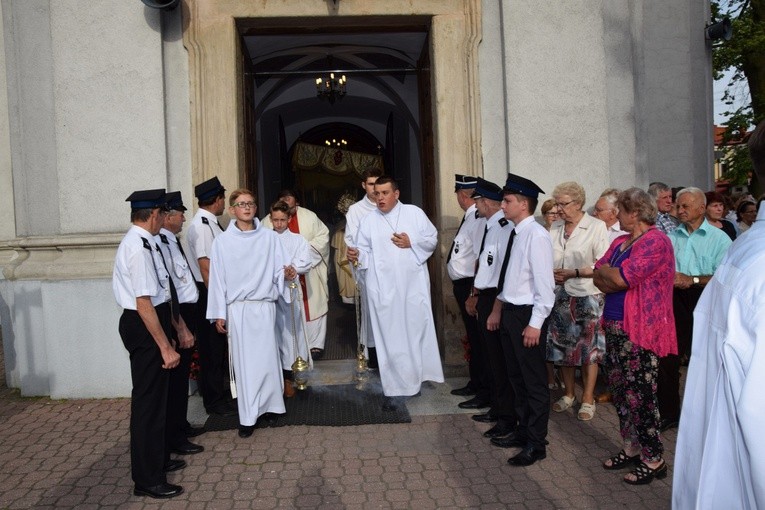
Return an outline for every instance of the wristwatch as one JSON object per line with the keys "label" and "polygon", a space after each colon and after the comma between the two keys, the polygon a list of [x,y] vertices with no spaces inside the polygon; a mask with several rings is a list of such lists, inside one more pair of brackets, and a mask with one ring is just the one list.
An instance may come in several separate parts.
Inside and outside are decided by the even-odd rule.
{"label": "wristwatch", "polygon": [[692,281],[694,285],[698,285],[700,282],[700,280],[698,276],[693,276],[692,279]]}

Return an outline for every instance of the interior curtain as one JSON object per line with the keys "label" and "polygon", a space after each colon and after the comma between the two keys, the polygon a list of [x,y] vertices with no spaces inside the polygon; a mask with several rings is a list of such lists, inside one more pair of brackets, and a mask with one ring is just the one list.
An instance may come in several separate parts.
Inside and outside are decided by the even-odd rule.
{"label": "interior curtain", "polygon": [[363,171],[368,168],[377,168],[384,171],[383,160],[382,156],[345,150],[335,147],[315,145],[297,141],[295,147],[292,164],[294,170],[312,170],[321,169],[336,175],[344,175],[352,172],[360,176]]}

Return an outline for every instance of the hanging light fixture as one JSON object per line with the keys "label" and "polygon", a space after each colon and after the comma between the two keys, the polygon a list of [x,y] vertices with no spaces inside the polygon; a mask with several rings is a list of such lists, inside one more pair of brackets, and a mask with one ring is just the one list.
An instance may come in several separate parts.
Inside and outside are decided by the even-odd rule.
{"label": "hanging light fixture", "polygon": [[316,78],[315,84],[316,82],[317,97],[322,100],[327,100],[330,104],[334,104],[336,100],[342,98],[346,93],[346,85],[347,81],[345,75],[343,75],[338,78],[335,77],[335,73],[330,73],[328,78],[320,77]]}

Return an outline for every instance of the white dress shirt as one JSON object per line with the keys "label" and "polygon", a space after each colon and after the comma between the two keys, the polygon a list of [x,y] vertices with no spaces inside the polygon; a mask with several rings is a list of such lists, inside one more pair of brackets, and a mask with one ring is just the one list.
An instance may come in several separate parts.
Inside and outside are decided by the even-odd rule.
{"label": "white dress shirt", "polygon": [[179,247],[179,241],[175,235],[169,230],[162,228],[157,236],[155,236],[155,240],[162,250],[165,262],[173,280],[177,293],[179,303],[196,303],[198,299],[199,294],[194,277],[186,257],[184,256]]}
{"label": "white dress shirt", "polygon": [[464,220],[457,232],[451,250],[451,254],[447,266],[448,274],[452,280],[456,280],[473,277],[475,273],[475,263],[477,259],[481,241],[486,223],[486,219],[477,217],[475,204],[472,204],[464,213]]}
{"label": "white dress shirt", "polygon": [[124,309],[137,310],[136,297],[149,296],[154,306],[170,301],[170,295],[169,276],[160,257],[159,247],[150,233],[137,225],[133,225],[122,240],[117,250],[113,274],[113,290],[117,303]]}
{"label": "white dress shirt", "polygon": [[200,208],[192,219],[187,230],[188,258],[190,267],[196,281],[201,283],[203,280],[198,261],[201,258],[209,258],[211,251],[213,240],[223,232],[216,216],[207,210]]}
{"label": "white dress shirt", "polygon": [[529,216],[517,224],[514,229],[516,233],[510,256],[503,287],[500,291],[498,298],[502,302],[517,305],[533,305],[531,317],[529,325],[535,328],[541,328],[546,318],[550,315],[554,302],[553,253],[550,235],[545,228],[535,221],[534,216]]}
{"label": "white dress shirt", "polygon": [[475,276],[474,285],[475,288],[481,290],[497,287],[498,282],[505,251],[510,234],[513,230],[514,224],[504,219],[504,214],[500,209],[487,220],[487,231],[484,243],[484,248],[479,257],[478,269]]}

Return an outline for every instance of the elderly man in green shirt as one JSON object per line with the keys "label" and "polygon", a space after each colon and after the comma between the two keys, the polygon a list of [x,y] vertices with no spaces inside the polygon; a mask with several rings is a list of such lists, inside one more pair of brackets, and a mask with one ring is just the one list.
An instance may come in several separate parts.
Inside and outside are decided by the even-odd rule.
{"label": "elderly man in green shirt", "polygon": [[660,358],[657,394],[661,418],[660,431],[678,426],[680,414],[679,375],[680,360],[685,356],[690,356],[693,325],[693,311],[706,284],[711,278],[731,244],[730,238],[720,229],[709,224],[705,218],[706,199],[703,191],[697,188],[690,187],[682,190],[677,194],[678,218],[682,223],[668,235],[673,245],[676,265],[673,300],[674,313],[678,343],[678,354]]}

